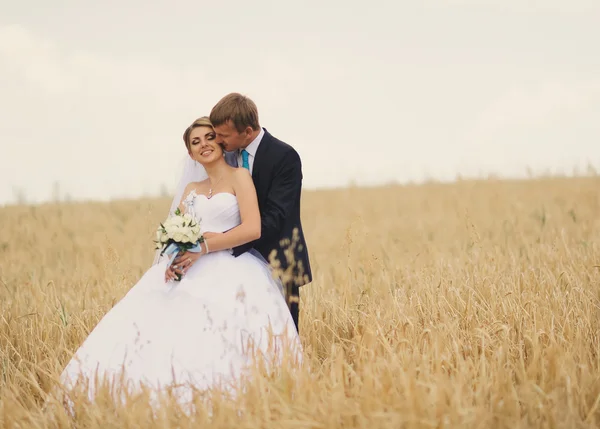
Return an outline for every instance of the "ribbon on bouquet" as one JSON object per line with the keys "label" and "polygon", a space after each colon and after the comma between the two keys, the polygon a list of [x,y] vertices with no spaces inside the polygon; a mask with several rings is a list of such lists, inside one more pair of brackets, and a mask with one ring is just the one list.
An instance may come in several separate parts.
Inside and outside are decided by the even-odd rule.
{"label": "ribbon on bouquet", "polygon": [[[198,253],[202,251],[201,245],[202,241],[198,241],[194,246],[190,248],[188,244],[182,247],[179,243],[172,242],[162,251],[162,255],[166,255],[168,259],[167,262],[167,270],[171,266],[178,253],[182,250],[191,252]],[[175,273],[177,276],[177,280],[180,281],[181,279],[181,274]]]}

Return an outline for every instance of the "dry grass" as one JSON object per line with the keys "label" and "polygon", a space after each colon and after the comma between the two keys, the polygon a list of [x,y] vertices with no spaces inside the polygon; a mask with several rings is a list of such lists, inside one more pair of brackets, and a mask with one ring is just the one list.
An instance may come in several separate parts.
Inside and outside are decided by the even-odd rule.
{"label": "dry grass", "polygon": [[[302,290],[301,331],[311,369],[297,376],[257,382],[243,402],[244,415],[240,417],[232,404],[222,403],[210,420],[203,414],[197,416],[203,427],[320,428],[338,427],[443,428],[598,427],[600,420],[600,177],[512,182],[494,181],[305,193],[304,218],[316,281]],[[150,241],[155,224],[164,216],[168,200],[0,208],[0,428],[50,427],[139,428],[199,427],[170,408],[154,417],[143,400],[121,409],[103,401],[89,407],[81,403],[82,417],[72,423],[62,411],[42,411],[41,404],[64,363],[98,321],[149,266],[153,255]]]}

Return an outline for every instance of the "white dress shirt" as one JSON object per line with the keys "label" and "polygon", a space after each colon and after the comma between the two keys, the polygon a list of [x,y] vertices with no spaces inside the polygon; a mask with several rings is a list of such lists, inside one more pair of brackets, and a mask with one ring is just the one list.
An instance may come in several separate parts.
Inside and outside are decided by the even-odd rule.
{"label": "white dress shirt", "polygon": [[[257,150],[264,135],[264,130],[261,126],[260,132],[256,138],[245,148],[249,155],[248,158],[249,170],[252,174],[254,161]],[[241,153],[242,149],[239,149],[237,154],[238,166],[243,168],[243,161]]]}

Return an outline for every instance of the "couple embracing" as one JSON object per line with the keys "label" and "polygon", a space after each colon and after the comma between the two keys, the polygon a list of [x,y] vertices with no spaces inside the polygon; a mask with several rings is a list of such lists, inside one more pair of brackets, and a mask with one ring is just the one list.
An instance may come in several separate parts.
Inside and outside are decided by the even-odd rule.
{"label": "couple embracing", "polygon": [[[300,219],[302,174],[300,157],[292,147],[276,138],[260,126],[258,111],[254,102],[243,95],[232,93],[220,100],[208,117],[199,118],[185,130],[183,137],[188,156],[171,208],[171,214],[178,208],[198,219],[204,237],[201,252],[186,252],[177,256],[171,265],[158,254],[153,265],[118,303],[100,321],[71,359],[61,375],[61,382],[66,388],[74,387],[79,380],[85,383],[91,400],[95,395],[95,376],[119,383],[131,393],[142,384],[154,389],[174,388],[180,401],[189,401],[193,391],[236,386],[257,357],[269,365],[280,362],[284,355],[302,357],[298,330],[299,288],[313,280]],[[273,266],[279,275],[273,275]]]}

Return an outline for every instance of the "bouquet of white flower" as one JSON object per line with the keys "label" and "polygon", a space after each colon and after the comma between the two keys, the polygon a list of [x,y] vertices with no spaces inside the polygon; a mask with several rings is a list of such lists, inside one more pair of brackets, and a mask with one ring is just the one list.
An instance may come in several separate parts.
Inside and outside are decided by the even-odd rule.
{"label": "bouquet of white flower", "polygon": [[[181,252],[189,251],[194,252],[201,252],[201,244],[204,240],[200,230],[200,226],[196,219],[188,213],[182,214],[179,207],[173,215],[169,217],[157,227],[155,244],[157,249],[161,250],[160,257],[165,254],[169,256],[169,260],[167,266],[170,266],[177,255]],[[178,280],[182,279],[178,274]]]}

